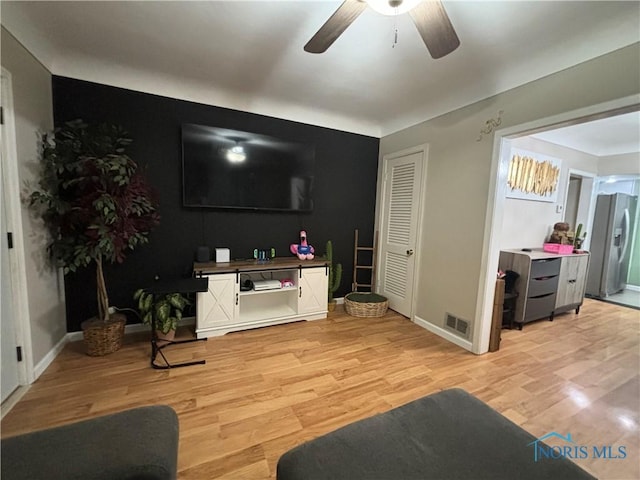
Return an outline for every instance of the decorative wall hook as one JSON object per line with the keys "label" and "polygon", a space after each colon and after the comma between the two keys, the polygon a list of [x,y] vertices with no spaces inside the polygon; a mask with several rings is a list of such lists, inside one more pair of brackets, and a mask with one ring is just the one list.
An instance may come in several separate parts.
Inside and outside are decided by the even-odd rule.
{"label": "decorative wall hook", "polygon": [[491,118],[485,122],[485,127],[480,130],[480,134],[476,141],[481,141],[484,135],[488,135],[492,133],[497,127],[501,125],[502,120],[501,117],[503,113],[503,109],[497,112],[497,118]]}

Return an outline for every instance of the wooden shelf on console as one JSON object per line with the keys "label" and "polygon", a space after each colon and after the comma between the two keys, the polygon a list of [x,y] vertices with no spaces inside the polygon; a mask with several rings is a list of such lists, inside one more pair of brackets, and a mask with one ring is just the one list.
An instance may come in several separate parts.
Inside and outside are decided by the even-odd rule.
{"label": "wooden shelf on console", "polygon": [[326,260],[322,259],[301,260],[296,257],[277,257],[267,261],[261,261],[252,259],[248,260],[238,260],[218,263],[214,262],[194,262],[193,266],[193,270],[196,274],[203,273],[212,273],[216,274],[221,273],[250,272],[286,269],[308,268],[312,267],[327,266]]}

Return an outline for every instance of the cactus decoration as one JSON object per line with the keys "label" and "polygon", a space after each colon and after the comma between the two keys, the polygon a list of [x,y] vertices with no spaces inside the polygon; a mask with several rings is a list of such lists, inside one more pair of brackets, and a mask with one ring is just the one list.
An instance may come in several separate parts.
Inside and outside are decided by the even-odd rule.
{"label": "cactus decoration", "polygon": [[574,238],[573,244],[575,249],[580,249],[582,248],[582,244],[586,238],[586,231],[583,236],[582,231],[583,225],[581,222],[577,227]]}
{"label": "cactus decoration", "polygon": [[334,265],[333,262],[333,249],[331,239],[326,244],[326,258],[329,268],[328,291],[328,301],[329,303],[333,302],[333,295],[338,289],[341,283],[342,275],[343,268],[341,263]]}

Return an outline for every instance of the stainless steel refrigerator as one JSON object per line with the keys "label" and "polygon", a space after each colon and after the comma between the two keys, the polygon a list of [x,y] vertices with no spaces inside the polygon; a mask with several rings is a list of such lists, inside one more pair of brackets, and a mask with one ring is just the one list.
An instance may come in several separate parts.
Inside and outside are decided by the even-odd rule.
{"label": "stainless steel refrigerator", "polygon": [[590,248],[591,256],[586,288],[586,294],[595,297],[606,297],[623,290],[626,286],[631,248],[631,241],[633,233],[637,197],[621,193],[605,195],[598,195],[592,228]]}

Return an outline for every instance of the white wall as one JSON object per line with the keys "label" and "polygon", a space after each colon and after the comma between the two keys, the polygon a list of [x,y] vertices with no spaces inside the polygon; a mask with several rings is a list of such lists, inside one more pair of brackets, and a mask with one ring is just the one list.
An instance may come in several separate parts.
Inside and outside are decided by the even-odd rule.
{"label": "white wall", "polygon": [[[429,144],[429,156],[423,220],[424,229],[417,275],[417,296],[416,317],[439,327],[443,325],[446,311],[470,321],[472,330],[485,312],[477,299],[484,296],[484,284],[488,274],[485,262],[497,264],[497,258],[490,261],[483,258],[484,237],[490,185],[492,179],[493,133],[477,141],[481,129],[502,110],[501,129],[521,125],[541,119],[640,93],[640,43],[630,46],[519,87],[490,98],[381,138],[380,156],[422,144]],[[546,223],[552,223],[555,217],[551,215]]]}
{"label": "white wall", "polygon": [[598,164],[598,176],[623,175],[640,175],[640,152],[625,154],[604,157],[600,157]]}
{"label": "white wall", "polygon": [[[38,172],[37,164],[38,154],[38,134],[53,128],[53,111],[51,81],[51,74],[2,27],[1,36],[1,63],[10,73],[12,77],[18,163],[18,171],[21,187],[27,182],[33,182]],[[59,272],[48,264],[46,253],[46,233],[41,224],[33,218],[30,211],[23,204],[22,211],[22,220],[27,279],[29,318],[31,334],[33,364],[38,371],[38,366],[54,349],[66,335],[66,322],[63,284]]]}
{"label": "white wall", "polygon": [[564,220],[564,206],[568,185],[570,169],[579,170],[596,175],[598,167],[598,157],[593,156],[568,148],[549,143],[532,137],[527,136],[512,140],[512,147],[526,150],[561,159],[561,169],[556,202],[548,202],[506,198],[500,240],[502,249],[527,247],[532,248],[542,248],[543,243],[553,231],[553,225]]}

